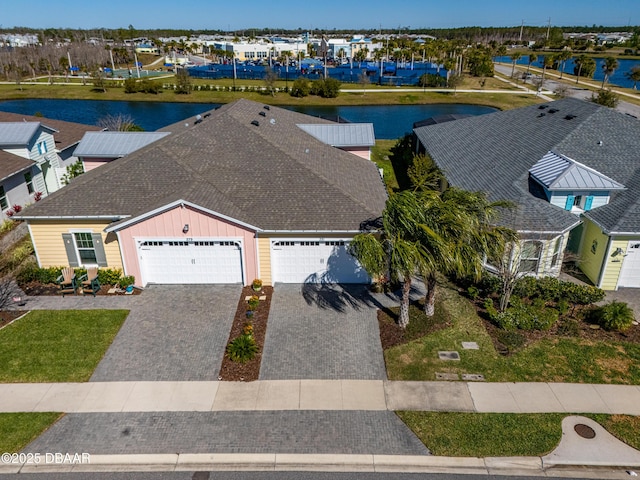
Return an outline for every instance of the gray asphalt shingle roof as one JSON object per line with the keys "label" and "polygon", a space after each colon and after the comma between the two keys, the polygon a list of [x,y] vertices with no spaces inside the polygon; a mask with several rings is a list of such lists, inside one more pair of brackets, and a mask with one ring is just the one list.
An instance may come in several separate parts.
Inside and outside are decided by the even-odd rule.
{"label": "gray asphalt shingle roof", "polygon": [[164,137],[170,133],[166,132],[119,132],[102,131],[98,132],[86,132],[74,152],[74,155],[78,157],[111,157],[115,158],[124,156],[152,143]]}
{"label": "gray asphalt shingle roof", "polygon": [[184,200],[265,230],[308,230],[331,231],[358,230],[361,222],[380,215],[386,200],[385,188],[374,163],[326,145],[295,126],[301,123],[313,123],[315,118],[275,107],[266,110],[262,104],[246,100],[240,100],[214,111],[200,123],[193,124],[129,155],[86,173],[75,179],[66,187],[24,210],[24,217],[88,216],[138,216],[178,200]]}
{"label": "gray asphalt shingle roof", "polygon": [[35,164],[33,161],[11,153],[2,151],[0,149],[0,182],[16,174],[26,170]]}
{"label": "gray asphalt shingle roof", "polygon": [[421,127],[414,130],[419,140],[443,172],[451,185],[473,191],[486,191],[493,200],[504,199],[514,201],[519,207],[506,222],[521,231],[562,232],[575,225],[577,218],[570,213],[549,203],[536,192],[535,182],[529,176],[529,170],[550,151],[571,158],[624,186],[629,190],[612,194],[611,204],[586,212],[587,217],[598,218],[601,226],[610,231],[620,225],[640,231],[640,217],[637,213],[640,197],[640,121],[594,103],[568,98],[549,103],[479,116],[436,125]]}

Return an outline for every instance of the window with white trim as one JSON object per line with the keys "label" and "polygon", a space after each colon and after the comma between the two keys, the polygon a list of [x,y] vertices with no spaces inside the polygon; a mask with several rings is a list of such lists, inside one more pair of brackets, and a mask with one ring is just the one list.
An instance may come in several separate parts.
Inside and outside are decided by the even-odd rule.
{"label": "window with white trim", "polygon": [[523,241],[521,247],[519,269],[520,272],[524,272],[537,273],[542,249],[542,243],[538,241]]}
{"label": "window with white trim", "polygon": [[0,209],[3,210],[7,209],[9,205],[9,203],[3,186],[0,186]]}
{"label": "window with white trim", "polygon": [[74,236],[81,266],[82,265],[98,265],[95,247],[91,233],[83,232],[78,232],[74,234]]}
{"label": "window with white trim", "polygon": [[38,153],[42,155],[42,154],[47,153],[48,149],[47,146],[46,141],[42,141],[37,144]]}
{"label": "window with white trim", "polygon": [[31,172],[25,172],[24,177],[28,192],[30,194],[34,193],[33,181],[32,174]]}
{"label": "window with white trim", "polygon": [[561,236],[556,239],[554,246],[553,254],[551,262],[551,268],[552,268],[556,267],[559,261],[562,242],[562,236]]}

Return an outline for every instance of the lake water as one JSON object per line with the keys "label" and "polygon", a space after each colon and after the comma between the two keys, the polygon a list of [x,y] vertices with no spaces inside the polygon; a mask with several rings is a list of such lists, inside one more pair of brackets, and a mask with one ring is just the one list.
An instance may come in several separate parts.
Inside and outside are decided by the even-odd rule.
{"label": "lake water", "polygon": [[[608,79],[608,83],[622,87],[629,88],[633,88],[633,82],[624,76],[635,66],[640,66],[640,60],[637,60],[617,58],[619,64],[615,71]],[[593,58],[596,62],[596,69],[592,80],[601,82],[604,77],[604,72],[602,67],[604,63],[605,58]],[[572,58],[565,63],[564,72],[572,75],[574,71],[574,63]],[[494,60],[504,63],[512,64],[513,63],[509,56],[497,57]],[[515,63],[518,65],[528,65],[528,55],[525,55]],[[537,61],[530,65],[539,68],[543,67],[541,55],[539,55]],[[561,65],[558,70],[560,70]]]}
{"label": "lake water", "polygon": [[[58,100],[42,99],[0,101],[0,110],[28,115],[41,114],[43,117],[86,124],[95,125],[105,116],[125,115],[129,116],[146,131],[153,131],[220,106],[220,104],[208,104],[126,101]],[[433,105],[392,105],[317,107],[285,107],[303,113],[316,116],[339,116],[351,122],[364,122],[373,123],[376,137],[380,139],[396,139],[411,131],[413,123],[431,117],[446,114],[462,114],[477,115],[495,112],[495,108],[483,106],[460,104],[437,104]]]}

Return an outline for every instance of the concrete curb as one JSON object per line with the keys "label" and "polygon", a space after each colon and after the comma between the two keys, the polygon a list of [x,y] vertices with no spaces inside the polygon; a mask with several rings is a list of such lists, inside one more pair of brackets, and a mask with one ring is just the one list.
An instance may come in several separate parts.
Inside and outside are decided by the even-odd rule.
{"label": "concrete curb", "polygon": [[[88,463],[30,463],[0,464],[0,474],[37,473],[100,472],[221,471],[315,471],[338,472],[435,473],[496,475],[512,475],[525,473],[534,476],[542,475],[550,468],[544,467],[541,457],[489,457],[485,458],[465,457],[384,455],[368,454],[287,454],[283,453],[261,454],[141,454],[91,455]],[[572,468],[598,467],[623,468],[623,466],[596,462],[578,465],[562,464],[563,474]],[[593,472],[593,478],[598,478],[598,472]]]}

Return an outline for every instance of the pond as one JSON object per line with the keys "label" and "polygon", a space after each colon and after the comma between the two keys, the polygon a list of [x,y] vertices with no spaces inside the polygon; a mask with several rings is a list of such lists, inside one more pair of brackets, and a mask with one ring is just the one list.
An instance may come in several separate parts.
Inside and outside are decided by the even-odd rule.
{"label": "pond", "polygon": [[[153,131],[220,106],[216,104],[127,101],[63,100],[55,99],[28,99],[4,101],[0,102],[0,110],[28,115],[39,114],[46,118],[95,125],[103,118],[108,116],[125,115],[131,117],[135,123],[147,131]],[[298,112],[316,116],[338,116],[350,122],[364,122],[373,123],[377,139],[396,139],[411,131],[413,123],[431,117],[446,114],[461,114],[478,115],[498,111],[493,107],[462,104],[433,104],[431,105],[388,105],[324,107],[320,106],[292,107],[284,107]]]}

